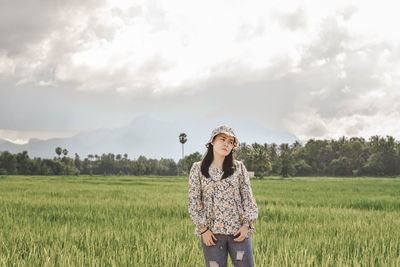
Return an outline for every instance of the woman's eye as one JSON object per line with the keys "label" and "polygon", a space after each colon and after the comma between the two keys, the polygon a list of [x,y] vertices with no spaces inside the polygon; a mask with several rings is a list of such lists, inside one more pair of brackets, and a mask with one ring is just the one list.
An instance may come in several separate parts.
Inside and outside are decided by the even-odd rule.
{"label": "woman's eye", "polygon": [[[221,141],[225,141],[225,138],[223,137],[221,137]],[[232,142],[231,140],[230,144],[234,144],[233,140]]]}

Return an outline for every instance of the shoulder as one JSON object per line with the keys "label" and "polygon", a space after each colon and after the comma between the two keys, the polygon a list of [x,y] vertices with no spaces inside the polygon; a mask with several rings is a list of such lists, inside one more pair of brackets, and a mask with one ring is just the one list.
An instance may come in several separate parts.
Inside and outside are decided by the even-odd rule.
{"label": "shoulder", "polygon": [[201,163],[201,161],[196,161],[198,162],[193,162],[192,166],[199,166]]}
{"label": "shoulder", "polygon": [[247,171],[247,169],[244,163],[242,162],[244,161],[234,160],[236,161],[235,165],[236,164],[237,171],[242,175],[244,175]]}
{"label": "shoulder", "polygon": [[196,170],[200,169],[201,163],[201,161],[196,161],[198,162],[194,162],[192,165],[191,170]]}
{"label": "shoulder", "polygon": [[244,166],[243,162],[238,160],[234,160],[234,163],[237,168],[242,168],[240,167]]}
{"label": "shoulder", "polygon": [[234,162],[236,165],[241,164],[242,164],[242,161],[238,160],[234,160]]}
{"label": "shoulder", "polygon": [[243,171],[244,165],[242,161],[238,160],[234,160],[235,170],[235,172],[240,173],[244,172]]}
{"label": "shoulder", "polygon": [[200,166],[201,162],[194,162],[191,167],[189,173],[189,178],[191,179],[196,178],[196,179],[198,178],[200,173],[201,173],[201,168]]}

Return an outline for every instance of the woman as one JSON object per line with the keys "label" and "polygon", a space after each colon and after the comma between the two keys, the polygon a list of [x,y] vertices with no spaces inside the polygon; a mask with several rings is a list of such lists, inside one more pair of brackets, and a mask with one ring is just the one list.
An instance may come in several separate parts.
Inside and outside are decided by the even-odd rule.
{"label": "woman", "polygon": [[189,176],[189,191],[188,208],[190,217],[195,226],[195,234],[201,237],[204,256],[207,267],[222,267],[227,266],[227,254],[229,253],[234,266],[254,266],[251,234],[256,231],[253,225],[258,216],[258,208],[252,193],[249,176],[245,166],[241,161],[234,160],[233,151],[239,147],[239,142],[232,128],[227,125],[221,125],[214,129],[206,146],[208,150],[201,160],[192,165]]}

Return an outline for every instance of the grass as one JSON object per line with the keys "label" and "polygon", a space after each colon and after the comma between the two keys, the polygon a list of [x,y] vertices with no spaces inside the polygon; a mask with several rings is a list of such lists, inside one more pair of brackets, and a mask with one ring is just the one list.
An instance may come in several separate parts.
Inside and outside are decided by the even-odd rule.
{"label": "grass", "polygon": [[[112,177],[94,176],[65,177],[49,176],[1,176],[0,184],[0,265],[9,266],[205,266],[200,240],[194,233],[194,228],[187,213],[187,177],[140,177],[116,176]],[[252,187],[259,209],[259,217],[255,224],[256,230],[252,237],[256,266],[400,266],[400,178],[299,178],[252,180]]]}

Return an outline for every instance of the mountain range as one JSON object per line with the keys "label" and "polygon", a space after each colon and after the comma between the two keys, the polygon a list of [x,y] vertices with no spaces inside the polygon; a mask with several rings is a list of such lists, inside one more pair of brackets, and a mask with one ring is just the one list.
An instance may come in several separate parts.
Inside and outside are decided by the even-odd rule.
{"label": "mountain range", "polygon": [[196,152],[203,154],[207,151],[205,145],[210,137],[212,129],[221,124],[226,124],[232,127],[236,132],[238,138],[241,143],[251,144],[255,142],[262,144],[267,143],[275,143],[277,144],[286,143],[290,144],[297,140],[297,137],[287,132],[266,129],[265,127],[255,122],[249,120],[226,117],[205,120],[185,119],[169,122],[158,120],[146,115],[136,117],[130,124],[121,127],[112,129],[106,128],[101,128],[86,132],[82,132],[67,138],[54,138],[46,140],[40,140],[35,138],[30,139],[28,143],[20,145],[4,140],[0,140],[0,151],[8,151],[11,153],[17,153],[27,150],[30,157],[52,158],[56,156],[55,149],[57,146],[68,149],[68,156],[73,158],[76,152],[81,158],[85,158],[88,154],[99,155],[106,153],[122,154],[127,153],[129,159],[135,159],[141,155],[151,158],[157,159],[164,158],[173,158],[176,162],[182,157],[182,145],[179,141],[179,137],[180,133],[186,133],[187,137],[187,141],[184,145],[184,154],[187,155]]}

